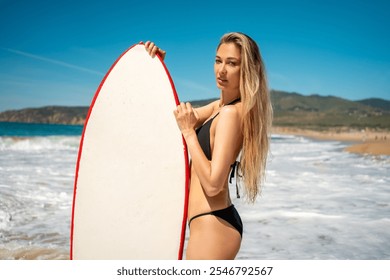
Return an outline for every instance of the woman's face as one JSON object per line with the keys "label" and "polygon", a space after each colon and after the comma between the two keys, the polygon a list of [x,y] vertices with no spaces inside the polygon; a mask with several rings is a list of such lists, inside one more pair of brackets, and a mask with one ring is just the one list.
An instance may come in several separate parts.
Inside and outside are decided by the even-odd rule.
{"label": "woman's face", "polygon": [[239,48],[233,43],[224,43],[220,45],[217,51],[214,67],[215,76],[216,76],[217,87],[222,90],[235,90],[239,91],[240,77],[241,57],[241,53]]}

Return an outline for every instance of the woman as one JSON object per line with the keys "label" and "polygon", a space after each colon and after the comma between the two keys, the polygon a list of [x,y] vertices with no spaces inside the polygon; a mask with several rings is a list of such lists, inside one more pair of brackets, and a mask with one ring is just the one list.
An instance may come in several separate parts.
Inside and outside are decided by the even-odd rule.
{"label": "woman", "polygon": [[[177,123],[186,141],[191,158],[191,178],[188,210],[190,234],[186,252],[186,259],[234,259],[238,252],[241,244],[243,226],[239,215],[231,201],[228,186],[229,174],[241,150],[239,170],[243,180],[248,200],[254,202],[261,189],[260,185],[264,176],[269,143],[268,135],[272,119],[272,112],[264,67],[258,46],[249,36],[241,33],[228,33],[222,37],[217,49],[214,67],[217,86],[220,90],[220,99],[203,107],[194,109],[190,103],[181,103],[174,112]],[[158,52],[164,58],[166,54],[153,43],[148,42],[144,45],[152,58]]]}

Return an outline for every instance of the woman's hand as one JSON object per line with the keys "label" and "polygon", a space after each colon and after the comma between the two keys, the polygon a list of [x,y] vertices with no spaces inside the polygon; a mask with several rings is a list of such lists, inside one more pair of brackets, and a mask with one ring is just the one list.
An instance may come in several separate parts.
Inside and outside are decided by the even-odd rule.
{"label": "woman's hand", "polygon": [[183,102],[178,105],[176,110],[174,110],[174,114],[179,128],[185,138],[186,138],[194,132],[195,132],[195,127],[198,121],[198,115],[196,111],[195,111],[190,103],[183,103]]}
{"label": "woman's hand", "polygon": [[147,41],[145,44],[145,48],[146,50],[153,59],[158,53],[161,57],[163,61],[166,55],[166,51],[165,51],[161,49],[155,45],[156,44],[150,41]]}

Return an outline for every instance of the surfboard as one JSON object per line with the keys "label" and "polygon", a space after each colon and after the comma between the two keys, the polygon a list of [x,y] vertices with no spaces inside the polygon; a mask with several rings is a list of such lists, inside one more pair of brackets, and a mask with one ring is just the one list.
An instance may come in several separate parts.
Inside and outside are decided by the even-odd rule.
{"label": "surfboard", "polygon": [[103,79],[95,94],[88,113],[81,138],[76,169],[72,213],[70,258],[75,259],[182,259],[187,213],[189,169],[187,148],[174,118],[173,112],[179,101],[172,79],[165,64],[159,56],[151,58],[141,42],[129,48],[117,59]]}

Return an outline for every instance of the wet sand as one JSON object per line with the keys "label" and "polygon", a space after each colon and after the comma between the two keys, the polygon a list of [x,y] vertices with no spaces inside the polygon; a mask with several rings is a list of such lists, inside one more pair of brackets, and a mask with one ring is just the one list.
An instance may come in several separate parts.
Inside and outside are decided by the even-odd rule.
{"label": "wet sand", "polygon": [[62,248],[49,248],[29,247],[24,248],[12,249],[0,248],[0,260],[69,260],[69,251]]}
{"label": "wet sand", "polygon": [[285,127],[273,127],[272,133],[276,134],[293,135],[302,136],[320,140],[333,140],[351,142],[351,145],[346,148],[345,151],[353,153],[377,155],[390,155],[390,131],[367,130],[358,130],[346,128],[332,128],[321,131],[297,128]]}

